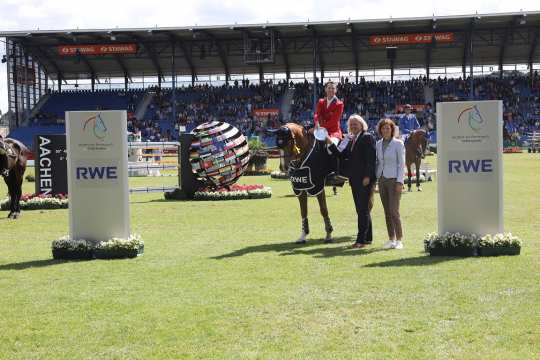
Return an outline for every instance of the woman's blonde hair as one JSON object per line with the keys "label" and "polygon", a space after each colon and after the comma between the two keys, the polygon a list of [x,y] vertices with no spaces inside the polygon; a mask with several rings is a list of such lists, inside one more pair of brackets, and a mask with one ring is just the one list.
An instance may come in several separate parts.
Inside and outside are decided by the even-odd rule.
{"label": "woman's blonde hair", "polygon": [[361,116],[357,114],[354,114],[350,116],[347,123],[348,130],[349,134],[351,132],[350,125],[351,122],[354,121],[358,122],[361,125],[362,129],[364,132],[368,130],[368,126],[366,122]]}

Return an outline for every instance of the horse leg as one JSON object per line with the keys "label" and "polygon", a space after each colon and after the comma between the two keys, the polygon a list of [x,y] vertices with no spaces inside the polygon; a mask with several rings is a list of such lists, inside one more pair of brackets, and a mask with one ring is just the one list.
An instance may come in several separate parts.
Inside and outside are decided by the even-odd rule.
{"label": "horse leg", "polygon": [[11,174],[9,174],[8,177],[4,177],[7,186],[8,188],[9,197],[10,201],[10,211],[8,215],[8,218],[13,218],[16,211],[15,210],[15,191],[14,182]]}
{"label": "horse leg", "polygon": [[413,164],[408,164],[406,165],[407,169],[407,174],[408,178],[407,182],[408,192],[411,192],[411,188],[412,184],[411,177],[412,176],[411,171],[411,165]]}
{"label": "horse leg", "polygon": [[324,220],[325,226],[326,236],[324,241],[325,243],[329,243],[333,242],[332,235],[333,229],[330,218],[329,217],[326,199],[325,191],[323,190],[317,197],[321,214]]}
{"label": "horse leg", "polygon": [[15,200],[15,213],[13,217],[15,219],[19,217],[21,212],[20,205],[20,200],[22,196],[22,188],[23,176],[20,172],[16,173],[21,169],[14,169],[14,180],[15,186],[14,184]]}
{"label": "horse leg", "polygon": [[299,202],[300,206],[302,222],[302,229],[301,234],[296,243],[301,244],[307,243],[306,242],[306,238],[309,233],[308,211],[307,202],[307,194],[304,190],[298,197]]}
{"label": "horse leg", "polygon": [[420,166],[421,162],[420,160],[416,160],[415,164],[416,170],[416,183],[417,191],[422,191],[420,184]]}

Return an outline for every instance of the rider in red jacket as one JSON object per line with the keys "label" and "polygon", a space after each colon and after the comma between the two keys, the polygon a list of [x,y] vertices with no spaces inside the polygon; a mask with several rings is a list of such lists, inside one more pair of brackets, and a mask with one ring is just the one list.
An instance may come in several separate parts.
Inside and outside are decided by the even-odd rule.
{"label": "rider in red jacket", "polygon": [[337,93],[336,85],[330,81],[325,86],[325,90],[326,96],[318,101],[314,117],[315,128],[320,127],[326,128],[330,137],[340,140],[342,137],[340,122],[343,112],[344,106],[343,102],[336,97],[336,91]]}
{"label": "rider in red jacket", "polygon": [[[314,117],[314,121],[315,129],[322,127],[326,129],[332,142],[337,146],[343,135],[341,129],[341,119],[344,108],[343,102],[337,98],[336,94],[337,90],[335,83],[328,81],[325,86],[325,92],[326,96],[318,101]],[[339,165],[338,163],[338,159],[334,157],[331,164],[331,174],[329,180],[331,183],[336,184],[342,183],[343,179],[339,179],[338,174]],[[334,188],[334,193],[336,193],[335,186]]]}

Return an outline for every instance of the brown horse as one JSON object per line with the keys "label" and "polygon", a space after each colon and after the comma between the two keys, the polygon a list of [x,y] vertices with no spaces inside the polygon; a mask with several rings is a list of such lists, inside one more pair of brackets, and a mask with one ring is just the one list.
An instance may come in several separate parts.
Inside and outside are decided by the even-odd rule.
{"label": "brown horse", "polygon": [[416,186],[418,191],[422,191],[420,184],[420,167],[422,159],[425,157],[425,153],[427,148],[427,140],[426,136],[427,134],[426,130],[422,129],[418,129],[410,134],[408,139],[405,144],[406,154],[406,163],[408,180],[407,184],[409,193],[411,190],[411,179],[412,175],[411,168],[413,163],[415,164],[416,172]]}
{"label": "brown horse", "polygon": [[0,172],[4,179],[8,189],[10,200],[10,210],[8,218],[17,219],[20,215],[20,199],[22,195],[22,184],[28,156],[30,152],[26,146],[17,140],[8,138],[4,139],[0,137]]}
{"label": "brown horse", "polygon": [[[303,126],[293,123],[287,123],[278,130],[276,136],[277,147],[281,150],[282,156],[282,161],[279,167],[283,170],[288,169],[289,165],[298,166],[304,161],[314,144],[315,140],[313,134],[307,131]],[[307,200],[308,195],[306,191],[302,191],[298,196],[300,207],[302,222],[302,229],[301,234],[296,243],[306,243],[306,237],[309,233],[308,211]],[[333,241],[332,236],[333,228],[329,217],[324,186],[322,191],[316,195],[319,204],[320,212],[324,220],[326,233],[325,242],[329,243]]]}

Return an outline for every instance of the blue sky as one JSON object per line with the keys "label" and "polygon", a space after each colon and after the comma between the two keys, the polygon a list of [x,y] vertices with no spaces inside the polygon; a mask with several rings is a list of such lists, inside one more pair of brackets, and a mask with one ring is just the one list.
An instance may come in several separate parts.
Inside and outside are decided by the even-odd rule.
{"label": "blue sky", "polygon": [[[333,1],[275,0],[270,1],[240,0],[158,1],[139,0],[123,1],[101,0],[84,1],[72,0],[0,0],[0,30],[19,30],[87,28],[142,27],[165,26],[222,25],[238,23],[252,23],[310,21],[387,18],[392,17],[406,17],[456,15],[480,13],[531,11],[540,10],[539,0],[513,1],[509,2],[499,1],[403,1],[387,0],[351,1],[347,0]],[[6,70],[5,64],[0,64],[0,110],[7,111]],[[0,57],[5,51],[4,43],[0,43]]]}

